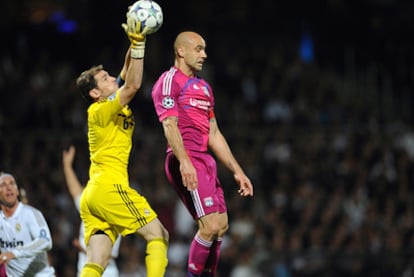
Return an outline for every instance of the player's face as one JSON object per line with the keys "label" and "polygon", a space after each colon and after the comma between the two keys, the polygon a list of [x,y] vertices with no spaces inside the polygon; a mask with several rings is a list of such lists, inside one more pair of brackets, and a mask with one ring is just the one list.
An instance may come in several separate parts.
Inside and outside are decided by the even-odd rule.
{"label": "player's face", "polygon": [[185,54],[184,58],[187,65],[195,71],[201,71],[205,60],[207,56],[205,49],[206,49],[206,45],[204,39],[201,37],[196,37],[192,39],[191,39],[190,43],[187,45]]}
{"label": "player's face", "polygon": [[109,75],[105,70],[102,70],[99,72],[94,76],[97,84],[97,88],[100,92],[100,98],[105,98],[109,96],[113,93],[118,89],[118,83],[116,82],[116,78]]}
{"label": "player's face", "polygon": [[15,180],[13,176],[7,174],[0,177],[0,200],[1,204],[10,207],[14,206],[18,201],[18,197],[19,193],[17,185]]}

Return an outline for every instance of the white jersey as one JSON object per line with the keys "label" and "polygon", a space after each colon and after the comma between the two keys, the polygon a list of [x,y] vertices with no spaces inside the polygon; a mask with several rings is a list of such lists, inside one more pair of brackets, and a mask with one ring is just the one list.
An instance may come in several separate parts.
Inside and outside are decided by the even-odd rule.
{"label": "white jersey", "polygon": [[45,219],[41,212],[32,206],[24,204],[20,202],[16,210],[12,216],[7,218],[1,210],[0,215],[0,248],[2,253],[11,252],[17,257],[9,260],[6,265],[6,269],[7,275],[15,277],[24,276],[47,277],[55,276],[55,269],[49,265],[47,253],[52,247],[52,240],[49,228]]}
{"label": "white jersey", "polygon": [[[119,250],[121,242],[121,236],[118,237],[114,244],[112,248],[112,257],[109,262],[102,276],[103,277],[119,277],[119,271],[116,263],[115,258],[117,258],[119,254]],[[80,251],[78,253],[77,276],[80,276],[80,273],[87,259],[86,252]],[[79,242],[82,248],[86,249],[84,238],[84,226],[83,221],[81,221],[79,233]],[[78,211],[80,211],[80,200],[81,194],[73,200]]]}

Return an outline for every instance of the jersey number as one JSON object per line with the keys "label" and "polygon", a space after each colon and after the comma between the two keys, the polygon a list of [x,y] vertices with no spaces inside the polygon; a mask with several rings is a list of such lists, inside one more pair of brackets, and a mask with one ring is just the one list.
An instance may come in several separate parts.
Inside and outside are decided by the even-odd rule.
{"label": "jersey number", "polygon": [[124,118],[123,124],[123,128],[126,130],[131,126],[131,127],[134,126],[134,120],[130,118]]}

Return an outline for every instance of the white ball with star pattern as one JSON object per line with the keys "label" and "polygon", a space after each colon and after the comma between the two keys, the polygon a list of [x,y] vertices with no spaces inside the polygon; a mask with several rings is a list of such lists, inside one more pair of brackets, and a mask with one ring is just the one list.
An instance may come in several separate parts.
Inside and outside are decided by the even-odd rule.
{"label": "white ball with star pattern", "polygon": [[159,30],[159,29],[163,23],[163,13],[161,8],[157,2],[150,0],[139,0],[132,5],[127,13],[127,17],[131,17],[135,20],[141,22],[141,32],[145,27],[148,28],[148,31],[146,34],[152,34]]}

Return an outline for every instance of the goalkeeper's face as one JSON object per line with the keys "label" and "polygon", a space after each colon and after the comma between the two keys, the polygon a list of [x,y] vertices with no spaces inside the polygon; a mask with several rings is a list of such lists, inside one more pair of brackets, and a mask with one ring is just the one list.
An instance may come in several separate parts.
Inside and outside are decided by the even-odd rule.
{"label": "goalkeeper's face", "polygon": [[119,87],[115,77],[109,75],[105,70],[101,70],[94,76],[97,85],[96,88],[99,92],[98,93],[98,98],[101,99],[105,98],[109,96],[116,91]]}

